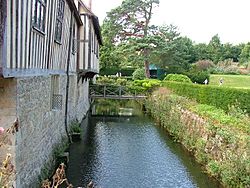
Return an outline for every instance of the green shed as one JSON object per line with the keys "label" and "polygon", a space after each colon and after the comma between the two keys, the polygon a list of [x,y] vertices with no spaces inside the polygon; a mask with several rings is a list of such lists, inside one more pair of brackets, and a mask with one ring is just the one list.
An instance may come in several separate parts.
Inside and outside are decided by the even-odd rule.
{"label": "green shed", "polygon": [[161,79],[165,76],[166,71],[163,69],[158,67],[154,64],[150,64],[149,67],[150,74],[150,78]]}

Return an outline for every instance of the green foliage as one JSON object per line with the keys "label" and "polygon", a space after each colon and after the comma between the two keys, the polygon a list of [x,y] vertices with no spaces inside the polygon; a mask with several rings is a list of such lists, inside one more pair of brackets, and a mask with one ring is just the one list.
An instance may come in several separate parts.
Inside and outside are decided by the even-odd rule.
{"label": "green foliage", "polygon": [[151,20],[155,6],[159,5],[159,0],[124,0],[121,5],[115,8],[108,12],[103,25],[103,36],[104,44],[107,43],[110,48],[103,48],[101,62],[104,60],[109,61],[110,58],[114,64],[114,60],[118,58],[118,61],[122,63],[130,64],[133,62],[140,63],[145,62],[144,66],[148,73],[148,66],[149,52],[151,48],[149,43],[147,41],[148,36],[152,35],[152,34],[156,27],[150,25]]}
{"label": "green foliage", "polygon": [[[250,133],[250,125],[248,121],[249,120],[248,117],[245,112],[244,112],[238,107],[234,106],[230,107],[229,111],[227,114],[224,110],[220,109],[219,109],[214,106],[203,104],[198,104],[194,106],[190,106],[190,109],[194,112],[202,116],[210,119],[215,122],[225,126],[226,127],[236,129],[243,132],[248,133]],[[230,138],[228,139],[232,139],[234,138]],[[225,133],[226,132],[222,133],[225,134]]]}
{"label": "green foliage", "polygon": [[206,71],[200,71],[196,69],[192,69],[188,72],[184,73],[185,74],[190,78],[193,83],[203,84],[206,79],[209,81],[209,76],[210,76],[208,72]]}
{"label": "green foliage", "polygon": [[250,43],[247,43],[242,50],[240,56],[240,63],[242,63],[249,62],[250,60]]}
{"label": "green foliage", "polygon": [[220,172],[220,166],[218,162],[214,161],[210,161],[207,166],[208,170],[209,173],[213,176],[218,176]]}
{"label": "green foliage", "polygon": [[229,110],[229,106],[231,106],[237,103],[239,104],[239,108],[247,112],[248,113],[250,113],[250,90],[244,89],[240,89],[223,87],[219,87],[206,85],[206,86],[202,85],[172,82],[164,82],[163,85],[172,90],[176,93],[183,96],[186,96],[195,100],[200,103],[212,105],[225,110],[227,111]]}
{"label": "green foliage", "polygon": [[147,93],[153,91],[154,88],[161,86],[161,81],[152,79],[146,79],[142,80],[134,80],[129,87],[129,90],[133,92],[140,93]]}
{"label": "green foliage", "polygon": [[80,126],[80,123],[76,121],[73,121],[70,126],[70,132],[73,133],[81,133],[81,129],[82,130]]}
{"label": "green foliage", "polygon": [[[155,91],[147,101],[145,105],[147,109],[151,114],[176,140],[181,142],[184,146],[194,154],[198,161],[202,163],[206,168],[207,172],[221,181],[225,187],[247,187],[250,183],[249,175],[250,171],[249,145],[250,141],[249,133],[250,125],[248,117],[238,119],[237,117],[241,117],[242,111],[233,112],[241,116],[229,115],[224,112],[224,111],[213,106],[198,104],[183,97],[174,95],[165,88],[160,88],[159,90]],[[183,84],[177,83],[179,87],[186,85],[192,86],[190,84]],[[244,127],[241,125],[243,124],[248,125]]]}
{"label": "green foliage", "polygon": [[133,80],[142,80],[146,78],[145,73],[145,69],[143,68],[139,68],[135,70],[132,75],[133,76]]}
{"label": "green foliage", "polygon": [[98,74],[102,76],[107,75],[116,75],[117,73],[121,73],[122,76],[132,76],[132,75],[135,70],[134,68],[121,68],[110,67],[106,68],[102,68],[100,71],[100,74]]}
{"label": "green foliage", "polygon": [[96,83],[102,85],[111,85],[115,84],[116,80],[116,77],[102,76],[98,76],[100,77],[97,77]]}
{"label": "green foliage", "polygon": [[192,82],[188,76],[180,74],[169,74],[163,79],[166,81],[173,81],[187,83],[192,83]]}
{"label": "green foliage", "polygon": [[209,52],[211,56],[211,60],[215,63],[217,63],[222,59],[223,55],[223,44],[222,44],[218,35],[219,34],[217,34],[213,36],[208,45],[208,52]]}
{"label": "green foliage", "polygon": [[127,84],[127,79],[122,78],[118,77],[118,79],[116,81],[116,85],[122,86],[126,86]]}

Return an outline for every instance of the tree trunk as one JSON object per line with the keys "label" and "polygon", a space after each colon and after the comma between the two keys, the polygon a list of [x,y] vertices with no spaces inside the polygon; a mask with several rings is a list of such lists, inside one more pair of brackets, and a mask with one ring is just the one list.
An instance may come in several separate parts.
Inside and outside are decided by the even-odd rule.
{"label": "tree trunk", "polygon": [[149,64],[148,60],[145,60],[144,64],[145,70],[145,74],[146,78],[150,78]]}

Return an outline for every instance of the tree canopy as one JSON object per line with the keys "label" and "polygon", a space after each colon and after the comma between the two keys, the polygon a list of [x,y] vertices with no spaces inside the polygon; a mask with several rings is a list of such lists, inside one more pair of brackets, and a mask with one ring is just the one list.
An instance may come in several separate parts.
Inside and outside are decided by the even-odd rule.
{"label": "tree canopy", "polygon": [[177,27],[173,25],[164,25],[160,26],[152,25],[151,22],[155,8],[159,5],[159,0],[124,0],[121,5],[108,12],[102,26],[102,33],[104,45],[101,49],[101,67],[115,67],[119,68],[128,67],[140,68],[144,67],[145,75],[149,78],[149,64],[154,64],[171,72],[181,73],[189,70],[192,64],[200,60],[211,60],[214,64],[227,59],[231,59],[235,62],[239,61],[244,62],[249,61],[250,57],[249,49],[249,45],[239,44],[241,45],[233,45],[229,43],[224,44],[222,43],[218,34],[214,35],[208,44],[202,43],[197,44],[187,37],[181,37]]}

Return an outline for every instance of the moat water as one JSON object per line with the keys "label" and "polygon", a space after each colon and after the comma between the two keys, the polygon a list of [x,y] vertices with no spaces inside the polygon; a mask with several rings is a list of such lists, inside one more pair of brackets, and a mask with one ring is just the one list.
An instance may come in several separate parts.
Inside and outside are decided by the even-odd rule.
{"label": "moat water", "polygon": [[115,101],[99,101],[93,106],[92,114],[82,124],[83,129],[82,140],[78,142],[74,143],[70,146],[70,161],[68,165],[67,174],[69,181],[75,187],[80,186],[85,187],[91,180],[97,188],[191,188],[195,187],[204,188],[215,188],[220,187],[219,183],[205,175],[200,165],[196,163],[193,157],[179,144],[173,141],[166,131],[160,127],[148,116],[141,111],[140,105],[131,101],[125,101],[121,102]]}

